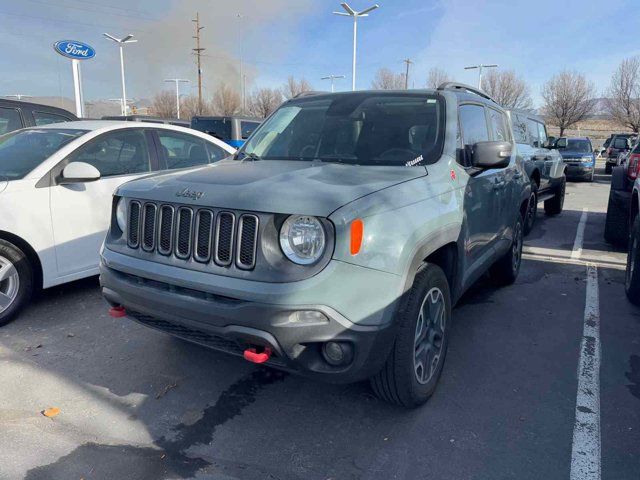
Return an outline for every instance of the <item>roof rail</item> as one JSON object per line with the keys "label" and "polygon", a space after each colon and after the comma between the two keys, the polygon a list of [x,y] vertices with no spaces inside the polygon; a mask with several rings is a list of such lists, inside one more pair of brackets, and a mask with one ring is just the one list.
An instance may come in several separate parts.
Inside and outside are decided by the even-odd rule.
{"label": "roof rail", "polygon": [[496,102],[493,98],[478,88],[466,84],[455,82],[444,82],[437,87],[437,90],[463,90],[470,93],[475,94],[487,99]]}
{"label": "roof rail", "polygon": [[293,98],[299,98],[303,97],[317,95],[330,93],[326,91],[305,91],[300,93],[299,93],[292,97]]}

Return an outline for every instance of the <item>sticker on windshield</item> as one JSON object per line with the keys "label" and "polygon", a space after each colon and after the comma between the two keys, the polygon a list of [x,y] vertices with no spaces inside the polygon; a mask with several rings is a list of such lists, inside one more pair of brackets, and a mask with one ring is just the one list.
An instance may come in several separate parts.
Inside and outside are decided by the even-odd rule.
{"label": "sticker on windshield", "polygon": [[419,156],[412,160],[406,162],[406,166],[413,166],[423,161],[423,157],[424,156],[420,155]]}

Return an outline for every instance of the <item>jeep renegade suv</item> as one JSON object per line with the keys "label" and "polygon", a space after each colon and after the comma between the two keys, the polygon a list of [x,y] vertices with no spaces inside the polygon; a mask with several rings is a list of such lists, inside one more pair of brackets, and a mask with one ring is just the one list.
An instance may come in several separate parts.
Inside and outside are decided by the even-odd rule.
{"label": "jeep renegade suv", "polygon": [[351,382],[369,378],[377,394],[388,401],[415,407],[432,395],[443,367],[451,330],[452,306],[472,283],[489,270],[500,284],[513,283],[519,271],[522,247],[522,222],[529,198],[529,181],[516,155],[508,115],[484,93],[458,84],[444,84],[435,91],[375,91],[302,95],[285,103],[255,131],[237,155],[214,166],[148,177],[119,187],[114,197],[111,227],[102,250],[101,285],[113,317],[126,316],[148,326],[252,361],[330,381]]}

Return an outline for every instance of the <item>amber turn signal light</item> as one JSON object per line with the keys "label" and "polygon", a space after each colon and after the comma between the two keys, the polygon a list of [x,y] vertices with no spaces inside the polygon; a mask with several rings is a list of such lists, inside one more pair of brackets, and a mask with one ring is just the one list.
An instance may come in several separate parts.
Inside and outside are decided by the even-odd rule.
{"label": "amber turn signal light", "polygon": [[360,251],[363,242],[364,224],[361,219],[356,219],[352,221],[350,230],[351,230],[350,252],[352,256],[357,255]]}

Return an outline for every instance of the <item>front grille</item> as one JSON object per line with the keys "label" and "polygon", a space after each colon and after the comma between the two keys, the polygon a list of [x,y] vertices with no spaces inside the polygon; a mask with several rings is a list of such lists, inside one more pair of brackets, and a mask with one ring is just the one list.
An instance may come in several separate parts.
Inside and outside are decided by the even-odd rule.
{"label": "front grille", "polygon": [[157,252],[166,256],[173,256],[182,260],[193,259],[202,263],[213,262],[219,266],[228,267],[234,266],[243,270],[250,270],[255,267],[259,232],[259,216],[252,214],[238,214],[227,211],[215,211],[210,209],[185,206],[159,205],[153,202],[144,202],[133,200],[129,202],[129,210],[127,230],[127,245],[134,249],[140,248],[148,252]]}

